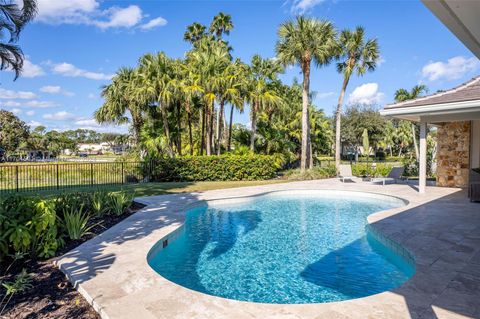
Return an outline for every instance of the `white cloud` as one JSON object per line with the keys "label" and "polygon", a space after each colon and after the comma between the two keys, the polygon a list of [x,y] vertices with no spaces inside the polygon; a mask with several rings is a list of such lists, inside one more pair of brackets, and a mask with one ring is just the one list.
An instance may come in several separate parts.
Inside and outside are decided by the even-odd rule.
{"label": "white cloud", "polygon": [[291,11],[295,13],[304,13],[308,11],[314,7],[320,4],[326,0],[293,0],[293,5],[292,3]]}
{"label": "white cloud", "polygon": [[386,59],[382,56],[380,56],[376,63],[378,67],[379,67],[386,62]]}
{"label": "white cloud", "polygon": [[73,96],[74,94],[75,93],[65,90],[64,90],[59,86],[55,86],[47,85],[49,86],[44,86],[39,90],[42,92],[50,94],[62,94],[66,96]]}
{"label": "white cloud", "polygon": [[40,76],[45,74],[44,70],[38,65],[32,63],[29,59],[25,59],[24,62],[21,74],[22,77],[27,78],[32,78]]}
{"label": "white cloud", "polygon": [[16,91],[0,88],[0,99],[33,99],[37,97],[35,93],[27,91]]}
{"label": "white cloud", "polygon": [[90,99],[95,99],[97,96],[95,94],[91,93],[89,93],[87,97]]}
{"label": "white cloud", "polygon": [[32,128],[39,127],[37,126],[42,126],[42,123],[41,123],[37,121],[34,120],[30,121],[26,124]]}
{"label": "white cloud", "polygon": [[11,101],[11,100],[0,104],[0,106],[9,107],[18,107],[22,105],[21,103],[16,101]]}
{"label": "white cloud", "polygon": [[63,62],[65,63],[54,64],[51,70],[55,73],[70,77],[82,77],[95,80],[110,80],[114,75],[108,75],[103,73],[87,71],[82,69],[78,68],[72,64]]}
{"label": "white cloud", "polygon": [[435,62],[432,61],[423,67],[421,73],[422,73],[422,77],[427,79],[430,81],[434,81],[442,79],[451,80],[458,79],[467,74],[475,71],[479,69],[480,65],[480,61],[476,57],[466,58],[462,56],[457,56],[447,60],[446,62],[439,61]]}
{"label": "white cloud", "polygon": [[140,26],[140,29],[145,30],[149,30],[160,26],[164,26],[167,24],[167,20],[161,17],[156,17],[158,18],[153,19],[146,23]]}
{"label": "white cloud", "polygon": [[18,115],[22,113],[22,110],[17,108],[14,108],[10,110],[13,114]]}
{"label": "white cloud", "polygon": [[75,119],[75,115],[66,111],[62,111],[51,114],[45,114],[44,113],[43,118],[47,120],[62,121],[73,120]]}
{"label": "white cloud", "polygon": [[143,30],[147,30],[159,26],[166,24],[166,20],[162,18],[156,18],[142,25],[141,22],[148,15],[144,15],[140,7],[136,5],[130,5],[126,7],[111,6],[103,10],[100,9],[100,0],[38,0],[38,5],[39,11],[36,20],[43,23],[54,24],[79,24],[95,26],[103,30],[114,28],[132,28],[140,26]]}
{"label": "white cloud", "polygon": [[137,5],[131,5],[125,8],[116,7],[112,7],[107,10],[106,11],[108,15],[108,20],[104,21],[96,21],[93,23],[102,29],[115,28],[123,27],[128,28],[133,27],[139,23],[142,19],[142,11]]}
{"label": "white cloud", "polygon": [[384,95],[383,93],[378,91],[379,87],[377,83],[366,83],[355,88],[349,96],[347,104],[378,104],[382,102]]}
{"label": "white cloud", "polygon": [[31,116],[35,115],[35,111],[31,110],[29,111],[27,111],[26,114],[27,116]]}
{"label": "white cloud", "polygon": [[36,108],[50,108],[57,107],[58,105],[57,103],[50,101],[45,101],[33,100],[22,104],[22,106],[24,106]]}
{"label": "white cloud", "polygon": [[74,122],[74,123],[78,128],[94,130],[98,132],[106,132],[127,133],[128,131],[128,124],[116,125],[103,125],[98,123],[95,119],[91,118],[82,118]]}

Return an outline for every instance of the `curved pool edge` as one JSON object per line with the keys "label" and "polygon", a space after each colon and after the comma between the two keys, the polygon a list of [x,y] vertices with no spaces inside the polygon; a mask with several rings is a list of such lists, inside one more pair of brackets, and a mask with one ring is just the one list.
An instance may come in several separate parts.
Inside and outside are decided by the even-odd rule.
{"label": "curved pool edge", "polygon": [[[432,275],[437,275],[439,270],[426,266],[426,262],[435,256],[450,256],[451,252],[434,243],[429,243],[429,251],[425,251],[423,241],[415,239],[449,231],[453,225],[466,227],[464,220],[453,214],[455,207],[462,207],[462,217],[477,218],[479,213],[471,208],[459,189],[429,188],[427,194],[421,195],[409,186],[399,185],[375,186],[363,183],[343,184],[336,179],[296,182],[283,184],[254,186],[197,193],[170,194],[135,199],[148,206],[63,256],[57,258],[55,262],[77,289],[92,303],[103,318],[124,319],[135,317],[150,318],[264,318],[287,319],[296,318],[315,319],[321,317],[363,319],[367,317],[410,318],[413,308],[415,313],[435,311],[437,318],[452,318],[445,311],[437,312],[438,306],[432,301],[439,295],[428,285],[439,286],[456,273],[449,267],[442,270],[442,277],[432,281]],[[395,290],[357,299],[329,303],[309,304],[263,304],[231,300],[203,294],[174,284],[162,278],[147,264],[145,256],[159,240],[183,225],[181,209],[193,201],[246,196],[277,190],[305,189],[309,189],[370,192],[382,195],[401,197],[411,203],[399,209],[387,210],[368,215],[367,223],[371,224],[386,219],[387,223],[374,224],[382,234],[390,234],[407,248],[415,254],[415,266],[422,266],[405,285]],[[453,198],[449,207],[442,206],[442,197]],[[432,221],[449,218],[449,225]],[[112,261],[107,263],[105,259],[112,255]],[[131,236],[139,232],[142,236]],[[100,267],[96,269],[96,258]],[[396,221],[395,225],[387,222]],[[462,310],[469,310],[463,306]]]}
{"label": "curved pool edge", "polygon": [[[383,234],[380,230],[376,228],[370,218],[372,216],[378,217],[384,215],[389,215],[393,212],[405,210],[410,204],[409,200],[399,196],[368,191],[355,190],[329,189],[316,189],[296,188],[288,190],[276,190],[257,193],[253,195],[231,196],[206,200],[200,200],[186,204],[182,209],[185,214],[191,209],[204,206],[212,202],[218,204],[229,203],[227,204],[236,203],[247,202],[256,198],[268,195],[280,195],[283,193],[302,193],[302,195],[318,195],[319,192],[323,193],[328,192],[337,192],[348,193],[363,198],[373,198],[393,200],[403,203],[403,206],[393,208],[374,212],[368,215],[366,221],[366,235],[370,235],[383,246],[399,256],[413,267],[413,274],[415,274],[416,270],[415,255],[396,241]],[[174,230],[159,239],[149,250],[146,257],[146,261],[151,270],[157,275],[161,277],[177,287],[208,297],[234,302],[264,305],[273,305],[298,306],[317,305],[348,302],[350,301],[368,298],[393,291],[400,288],[410,281],[413,275],[407,280],[400,285],[392,289],[366,296],[337,301],[333,301],[314,303],[293,303],[289,304],[281,303],[269,303],[231,299],[195,290],[181,285],[165,278],[154,269],[150,263],[151,256],[158,253],[179,236],[184,229],[185,223],[185,219],[175,230]]]}

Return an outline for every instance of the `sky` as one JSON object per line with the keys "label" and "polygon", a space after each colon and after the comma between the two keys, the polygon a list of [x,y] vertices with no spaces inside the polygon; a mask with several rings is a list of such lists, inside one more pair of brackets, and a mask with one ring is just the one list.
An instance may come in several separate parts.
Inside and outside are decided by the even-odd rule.
{"label": "sky", "polygon": [[[126,132],[126,127],[101,126],[92,119],[93,112],[103,104],[100,96],[101,86],[108,84],[112,76],[121,66],[134,66],[143,54],[163,51],[172,57],[183,57],[190,45],[182,40],[186,26],[196,21],[208,25],[214,15],[221,11],[231,15],[235,27],[227,38],[234,50],[233,55],[248,63],[255,53],[270,59],[274,57],[278,25],[300,14],[332,21],[337,29],[354,28],[359,25],[365,28],[367,38],[376,38],[379,42],[381,57],[376,70],[361,77],[352,76],[346,95],[345,105],[360,103],[374,104],[379,107],[392,102],[394,92],[399,88],[410,88],[418,84],[426,84],[430,93],[453,87],[470,79],[480,72],[480,62],[420,1],[288,0],[236,0],[197,1],[131,0],[114,1],[106,0],[38,0],[39,12],[35,20],[24,29],[19,42],[26,57],[23,75],[15,81],[13,72],[0,71],[0,108],[13,112],[32,127],[43,125],[50,129],[63,130],[80,128],[93,129],[102,132]],[[312,69],[311,90],[317,93],[313,103],[329,116],[333,116],[342,82],[342,76],[336,72],[335,65]],[[281,78],[285,83],[291,83],[294,78],[301,79],[300,69],[296,66],[288,68]],[[249,124],[248,107],[244,114],[235,114],[234,122]]]}

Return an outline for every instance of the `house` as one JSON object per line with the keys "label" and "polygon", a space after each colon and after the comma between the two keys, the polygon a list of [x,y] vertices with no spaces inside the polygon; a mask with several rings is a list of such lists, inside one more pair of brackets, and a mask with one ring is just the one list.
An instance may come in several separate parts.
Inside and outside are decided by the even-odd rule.
{"label": "house", "polygon": [[[382,115],[394,118],[413,121],[420,124],[419,192],[424,194],[426,186],[427,144],[427,125],[433,125],[438,128],[437,137],[437,186],[456,187],[467,187],[469,180],[469,173],[472,168],[480,167],[480,76],[459,86],[446,91],[404,102],[386,105],[381,112]],[[421,0],[426,6],[479,58],[480,57],[480,1],[433,0]]]}

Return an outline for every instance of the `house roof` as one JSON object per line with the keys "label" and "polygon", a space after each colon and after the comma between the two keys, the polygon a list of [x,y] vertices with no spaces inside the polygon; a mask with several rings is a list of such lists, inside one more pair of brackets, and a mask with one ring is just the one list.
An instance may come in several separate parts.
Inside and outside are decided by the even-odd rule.
{"label": "house roof", "polygon": [[411,107],[443,104],[472,101],[480,100],[480,76],[477,76],[469,81],[449,90],[439,92],[434,94],[403,102],[390,104],[386,105],[384,109],[390,109]]}

